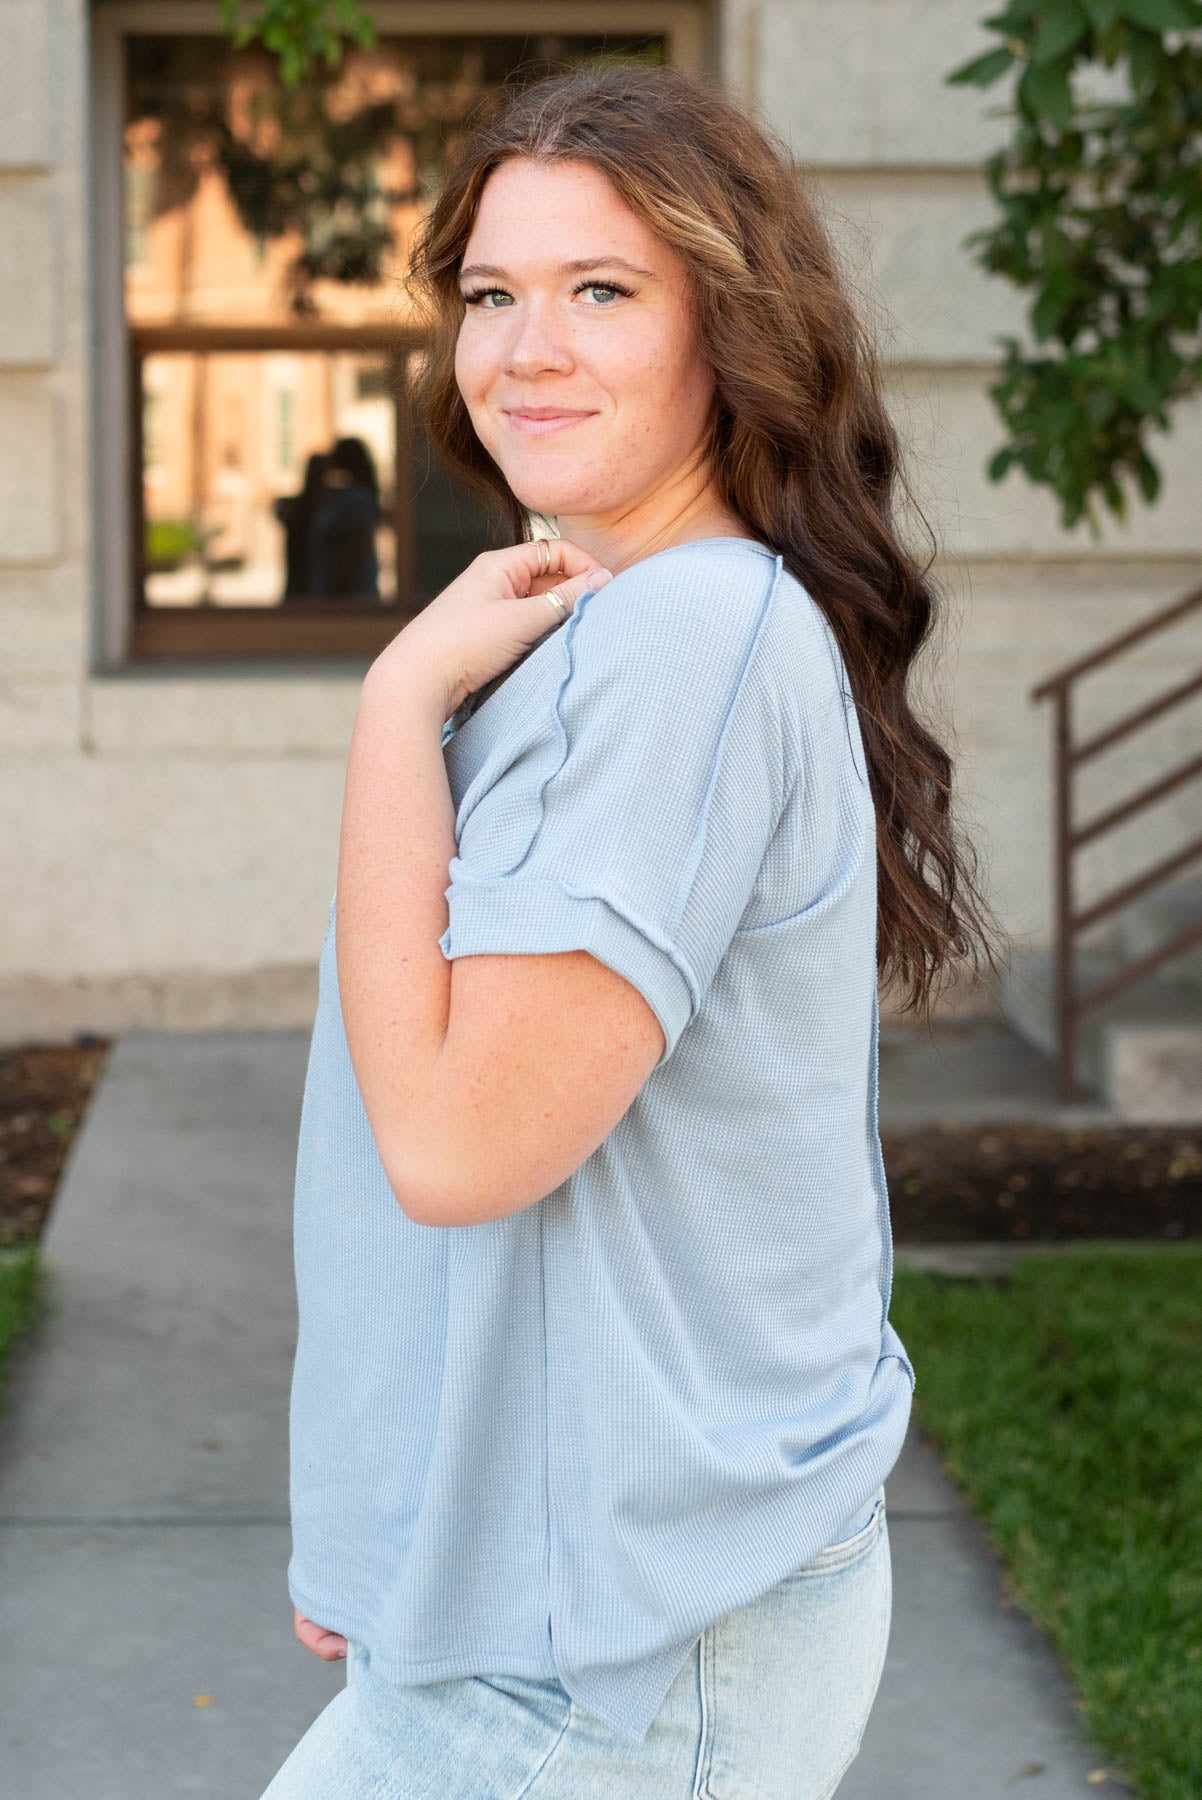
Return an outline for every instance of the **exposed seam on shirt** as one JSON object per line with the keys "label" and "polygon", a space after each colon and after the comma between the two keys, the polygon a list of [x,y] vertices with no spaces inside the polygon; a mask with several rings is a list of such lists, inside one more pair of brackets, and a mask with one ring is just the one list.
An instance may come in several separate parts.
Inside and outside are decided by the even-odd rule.
{"label": "exposed seam on shirt", "polygon": [[528,842],[520,857],[504,872],[506,877],[512,877],[529,858],[544,823],[546,810],[543,797],[547,784],[562,770],[569,753],[567,734],[560,715],[560,704],[563,692],[572,674],[572,640],[588,603],[599,590],[590,590],[580,596],[567,622],[557,635],[564,650],[564,670],[552,701],[551,716],[561,744],[561,753],[558,763],[543,779],[538,790],[538,817]]}
{"label": "exposed seam on shirt", "polygon": [[887,1323],[892,1294],[893,1266],[892,1229],[887,1177],[879,1135],[879,985],[874,981],[872,993],[872,1020],[869,1051],[870,1061],[868,1091],[868,1143],[874,1170],[878,1219],[880,1226],[881,1254],[878,1269],[878,1285],[881,1297],[881,1331],[883,1336]]}
{"label": "exposed seam on shirt", "polygon": [[673,933],[678,928],[695,884],[708,831],[709,814],[726,743],[743,691],[751,664],[754,659],[763,635],[781,579],[784,558],[777,554],[773,578],[761,606],[761,610],[719,733],[686,869],[677,898],[670,914]]}

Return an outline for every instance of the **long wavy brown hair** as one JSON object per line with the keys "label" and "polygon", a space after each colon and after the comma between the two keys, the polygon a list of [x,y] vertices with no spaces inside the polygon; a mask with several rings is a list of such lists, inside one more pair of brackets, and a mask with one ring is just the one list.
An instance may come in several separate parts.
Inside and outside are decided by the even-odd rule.
{"label": "long wavy brown hair", "polygon": [[876,350],[851,304],[805,176],[778,135],[711,84],[667,67],[601,60],[515,83],[486,100],[448,159],[443,188],[416,231],[406,287],[429,338],[414,397],[431,439],[460,480],[501,514],[513,543],[531,535],[530,516],[477,436],[454,376],[456,342],[464,311],[457,277],[487,176],[513,157],[588,162],[606,175],[625,203],[674,249],[685,265],[696,327],[716,381],[705,452],[717,494],[756,537],[772,548],[822,609],[840,645],[859,718],[877,821],[878,973],[895,991],[898,1011],[929,1014],[940,977],[996,971],[997,926],[976,879],[976,855],[952,827],[952,758],[912,709],[906,687],[912,664],[936,622],[938,594],[894,527],[895,490],[903,483],[898,437],[884,409]]}

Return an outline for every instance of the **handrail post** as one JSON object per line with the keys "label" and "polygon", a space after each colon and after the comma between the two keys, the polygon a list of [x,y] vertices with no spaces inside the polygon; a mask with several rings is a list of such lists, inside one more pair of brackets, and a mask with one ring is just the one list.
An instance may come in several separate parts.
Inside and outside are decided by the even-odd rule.
{"label": "handrail post", "polygon": [[1074,980],[1071,844],[1072,828],[1071,784],[1071,743],[1070,688],[1067,682],[1054,689],[1054,783],[1055,1012],[1058,1061],[1058,1085],[1061,1101],[1068,1102],[1077,1097],[1076,1062],[1076,1018]]}
{"label": "handrail post", "polygon": [[1094,986],[1078,992],[1074,938],[1100,918],[1127,903],[1202,853],[1202,837],[1113,889],[1081,913],[1073,908],[1074,854],[1086,840],[1093,840],[1202,771],[1202,757],[1194,758],[1094,816],[1081,830],[1074,829],[1071,783],[1077,765],[1202,690],[1202,670],[1173,686],[1155,701],[1124,714],[1117,722],[1075,747],[1071,740],[1072,687],[1077,679],[1202,606],[1202,586],[1086,655],[1052,672],[1030,691],[1031,700],[1051,699],[1054,706],[1054,1017],[1058,1089],[1062,1102],[1081,1099],[1076,1052],[1081,1017],[1091,1006],[1109,998],[1199,939],[1198,928],[1187,928]]}

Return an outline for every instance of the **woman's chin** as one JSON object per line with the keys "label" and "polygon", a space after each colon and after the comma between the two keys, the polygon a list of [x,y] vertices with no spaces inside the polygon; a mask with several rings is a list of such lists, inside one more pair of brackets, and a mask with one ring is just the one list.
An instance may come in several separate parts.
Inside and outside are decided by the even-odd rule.
{"label": "woman's chin", "polygon": [[527,510],[552,518],[560,514],[579,515],[609,510],[615,504],[611,489],[607,492],[595,469],[589,475],[566,460],[556,468],[549,457],[496,454],[498,447],[490,444],[488,448],[515,498]]}
{"label": "woman's chin", "polygon": [[551,518],[561,515],[581,516],[608,510],[613,504],[612,496],[608,501],[584,484],[556,483],[521,478],[521,474],[505,472],[508,484],[521,505],[529,511]]}

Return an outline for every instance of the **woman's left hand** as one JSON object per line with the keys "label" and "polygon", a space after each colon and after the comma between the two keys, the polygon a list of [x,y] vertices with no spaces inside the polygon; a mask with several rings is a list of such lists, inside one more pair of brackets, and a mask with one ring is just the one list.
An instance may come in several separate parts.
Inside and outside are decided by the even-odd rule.
{"label": "woman's left hand", "polygon": [[555,609],[544,597],[552,587],[562,596],[570,615],[581,593],[599,588],[613,577],[570,539],[545,539],[551,557],[545,574],[538,573],[547,556],[536,540],[478,554],[463,572],[417,614],[374,661],[370,673],[402,665],[410,673],[416,665],[444,697],[444,723],[468,696],[507,669],[558,623]]}

